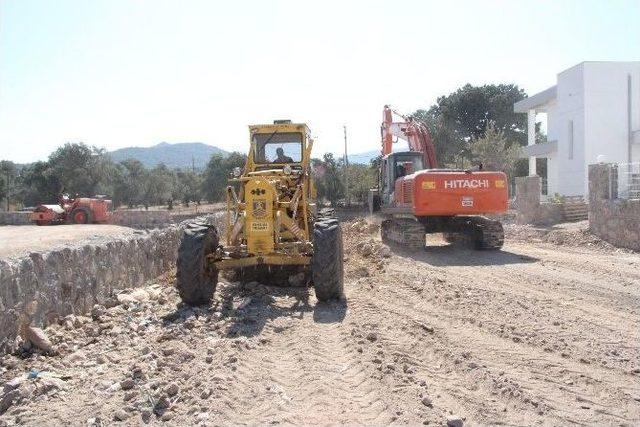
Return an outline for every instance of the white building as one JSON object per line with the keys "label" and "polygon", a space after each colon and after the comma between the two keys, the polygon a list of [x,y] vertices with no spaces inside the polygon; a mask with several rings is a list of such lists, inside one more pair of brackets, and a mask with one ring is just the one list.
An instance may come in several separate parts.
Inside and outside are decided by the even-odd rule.
{"label": "white building", "polygon": [[[588,196],[588,165],[599,162],[624,163],[640,162],[640,62],[588,62],[581,63],[558,74],[556,85],[514,104],[514,112],[528,113],[528,146],[523,149],[523,157],[529,157],[529,175],[536,175],[536,157],[547,158],[547,195],[557,194],[568,196]],[[535,144],[536,113],[547,113],[547,142]]]}

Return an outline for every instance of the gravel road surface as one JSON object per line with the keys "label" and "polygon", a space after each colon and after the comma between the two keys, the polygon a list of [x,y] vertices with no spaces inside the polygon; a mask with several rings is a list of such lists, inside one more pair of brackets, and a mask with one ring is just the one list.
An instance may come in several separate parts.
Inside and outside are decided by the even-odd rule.
{"label": "gravel road surface", "polygon": [[495,425],[638,425],[640,421],[640,254],[605,249],[508,239],[503,251],[478,252],[447,245],[432,236],[425,252],[411,253],[381,245],[375,225],[361,221],[344,223],[346,259],[346,302],[319,305],[310,288],[281,288],[262,283],[220,282],[213,305],[195,308],[180,306],[170,273],[144,288],[124,293],[108,307],[95,306],[93,316],[70,316],[45,329],[60,354],[2,357],[0,372],[5,387],[0,424],[41,425],[158,424],[185,425],[326,424]]}

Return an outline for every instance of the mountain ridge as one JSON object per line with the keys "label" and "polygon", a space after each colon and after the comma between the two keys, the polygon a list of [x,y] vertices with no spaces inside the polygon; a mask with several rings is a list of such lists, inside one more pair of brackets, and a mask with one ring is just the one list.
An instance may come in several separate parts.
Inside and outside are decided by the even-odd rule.
{"label": "mountain ridge", "polygon": [[217,154],[227,156],[228,152],[217,147],[200,142],[191,142],[169,143],[164,141],[150,147],[126,147],[108,152],[108,154],[114,162],[120,162],[129,159],[134,159],[139,161],[146,167],[152,168],[162,163],[171,168],[189,169],[194,168],[200,170],[205,168],[211,156]]}

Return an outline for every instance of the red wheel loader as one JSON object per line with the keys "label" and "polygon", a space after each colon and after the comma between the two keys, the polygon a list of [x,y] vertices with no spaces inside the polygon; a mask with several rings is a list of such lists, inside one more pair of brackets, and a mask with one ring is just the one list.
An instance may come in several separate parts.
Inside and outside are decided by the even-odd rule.
{"label": "red wheel loader", "polygon": [[47,204],[38,205],[30,215],[30,220],[38,225],[71,224],[79,224],[104,223],[108,222],[111,214],[112,201],[107,199],[103,196],[94,196],[94,198],[79,198],[71,199],[65,194],[60,197],[58,204]]}

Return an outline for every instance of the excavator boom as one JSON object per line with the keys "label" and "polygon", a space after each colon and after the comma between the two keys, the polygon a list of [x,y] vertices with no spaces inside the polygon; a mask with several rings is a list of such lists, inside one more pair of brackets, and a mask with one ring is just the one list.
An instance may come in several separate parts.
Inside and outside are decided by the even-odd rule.
{"label": "excavator boom", "polygon": [[[424,163],[428,169],[438,168],[435,150],[434,146],[427,128],[424,124],[410,117],[406,117],[393,110],[386,104],[383,111],[383,120],[381,129],[383,143],[382,156],[387,155],[393,152],[392,146],[394,137],[402,139],[408,142],[411,151],[423,153],[424,159]],[[394,122],[393,119],[394,114],[404,120],[400,122]]]}

